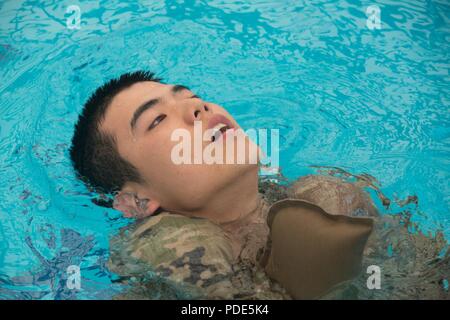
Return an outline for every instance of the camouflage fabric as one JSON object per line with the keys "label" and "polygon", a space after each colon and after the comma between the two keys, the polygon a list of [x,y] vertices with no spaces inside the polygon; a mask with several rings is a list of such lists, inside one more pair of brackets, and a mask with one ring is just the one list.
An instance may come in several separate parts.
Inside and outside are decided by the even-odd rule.
{"label": "camouflage fabric", "polygon": [[239,264],[234,262],[230,240],[220,227],[205,219],[191,218],[165,212],[138,224],[127,227],[111,240],[111,252],[109,264],[109,269],[122,277],[123,282],[130,284],[130,289],[116,299],[200,299],[205,298],[212,299],[216,298],[225,299],[237,298],[256,299],[279,299],[284,298],[282,289],[272,284],[256,266]]}
{"label": "camouflage fabric", "polygon": [[122,232],[119,237],[114,238],[111,242],[111,247],[116,249],[110,260],[110,269],[120,274],[127,270],[121,270],[116,266],[120,265],[121,257],[126,259],[133,258],[137,261],[145,262],[154,275],[167,278],[180,285],[193,296],[201,295],[196,288],[207,288],[208,296],[227,296],[227,292],[231,292],[231,286],[227,278],[231,271],[231,249],[220,228],[204,219],[195,219],[164,212]]}
{"label": "camouflage fabric", "polygon": [[354,184],[342,180],[336,177],[315,175],[308,175],[298,179],[288,190],[288,195],[290,198],[301,199],[311,202],[319,206],[327,212],[338,215],[359,216],[369,216],[374,217],[378,216],[378,212],[368,194],[361,188]]}

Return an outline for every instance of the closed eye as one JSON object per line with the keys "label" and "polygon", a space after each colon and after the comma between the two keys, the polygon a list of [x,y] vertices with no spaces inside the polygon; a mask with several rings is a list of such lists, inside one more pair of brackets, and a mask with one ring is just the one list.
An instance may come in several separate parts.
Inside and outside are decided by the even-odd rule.
{"label": "closed eye", "polygon": [[150,130],[154,128],[155,127],[166,118],[166,115],[164,114],[160,114],[162,115],[157,116],[150,125],[147,130]]}

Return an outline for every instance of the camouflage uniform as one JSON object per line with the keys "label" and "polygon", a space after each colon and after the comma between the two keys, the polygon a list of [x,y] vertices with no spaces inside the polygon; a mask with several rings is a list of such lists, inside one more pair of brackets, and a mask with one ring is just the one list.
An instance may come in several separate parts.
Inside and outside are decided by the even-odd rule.
{"label": "camouflage uniform", "polygon": [[[165,212],[122,230],[120,234],[111,241],[111,256],[109,265],[111,270],[126,279],[134,279],[130,290],[118,298],[162,298],[151,291],[162,291],[166,298],[218,298],[225,299],[234,298],[257,299],[290,299],[289,295],[282,288],[267,277],[262,266],[258,263],[264,251],[269,232],[267,221],[267,214],[270,207],[268,202],[261,196],[258,208],[242,219],[219,226],[205,219],[191,218]],[[282,197],[302,198],[320,205],[327,205],[329,209],[337,209],[349,212],[372,211],[362,205],[367,200],[356,186],[340,184],[335,178],[328,178],[307,176],[293,185]],[[329,190],[339,187],[339,197],[332,195]],[[347,199],[345,206],[341,205],[342,199]],[[265,193],[272,187],[265,185]],[[349,195],[356,195],[349,199]]]}
{"label": "camouflage uniform", "polygon": [[[260,208],[260,216],[255,216],[248,221],[247,227],[241,226],[235,228],[231,225],[221,227],[201,218],[190,218],[175,214],[163,213],[127,227],[111,240],[110,270],[119,275],[122,282],[129,284],[129,289],[115,298],[122,299],[189,299],[214,298],[227,299],[232,298],[255,299],[290,299],[289,295],[277,284],[269,280],[257,262],[260,250],[264,243],[267,229],[263,222],[267,214],[268,204],[287,197],[307,200],[320,206],[330,213],[376,217],[377,212],[372,202],[357,184],[344,181],[340,177],[316,176],[304,176],[288,188],[279,184],[263,181],[260,190],[269,201]],[[432,260],[445,245],[445,241],[441,239],[436,244],[435,239],[418,234],[412,236],[400,218],[377,217],[377,226],[365,251],[365,265],[372,264],[379,265],[390,274],[385,283],[389,282],[389,290],[368,291],[365,285],[365,273],[353,280],[340,286],[324,298],[332,299],[359,298],[420,298],[420,294],[426,292],[428,297],[441,298],[448,298],[448,291],[444,292],[439,281],[450,273],[450,258],[448,254],[442,259]],[[390,244],[411,245],[404,253],[410,258],[401,260],[402,254],[396,259],[387,256],[385,248]],[[421,260],[413,264],[411,255]],[[389,231],[385,228],[388,219],[390,223]],[[427,250],[428,254],[421,254],[422,250]],[[366,182],[368,177],[363,177],[362,182]],[[430,261],[436,265],[431,267]]]}
{"label": "camouflage uniform", "polygon": [[227,233],[217,225],[201,218],[189,218],[181,215],[164,212],[154,217],[149,218],[138,224],[127,227],[111,240],[111,252],[109,264],[110,270],[119,275],[124,282],[131,285],[129,291],[115,298],[122,299],[153,299],[164,298],[184,299],[213,298],[227,299],[236,298],[259,299],[267,298],[272,299],[286,298],[282,289],[271,283],[265,276],[264,272],[254,264],[248,263],[236,263],[232,247],[233,242]]}
{"label": "camouflage uniform", "polygon": [[[228,297],[225,292],[230,292],[230,285],[227,278],[231,271],[231,249],[229,243],[224,236],[219,227],[203,219],[188,218],[183,216],[164,212],[137,225],[122,231],[120,235],[111,241],[111,247],[114,251],[109,264],[112,271],[122,275],[128,271],[124,268],[117,268],[132,257],[134,266],[138,261],[148,263],[147,273],[167,278],[178,284],[195,297],[200,294],[196,288],[208,288],[207,295]],[[134,277],[140,277],[140,274],[135,274]]]}

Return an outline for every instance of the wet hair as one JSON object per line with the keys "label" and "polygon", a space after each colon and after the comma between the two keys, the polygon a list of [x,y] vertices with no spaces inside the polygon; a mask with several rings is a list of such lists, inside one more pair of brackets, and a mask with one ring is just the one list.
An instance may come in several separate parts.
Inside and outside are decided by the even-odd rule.
{"label": "wet hair", "polygon": [[154,73],[146,71],[138,71],[124,74],[117,78],[110,80],[97,89],[90,97],[85,104],[77,121],[70,149],[70,158],[78,178],[83,181],[90,190],[97,192],[103,195],[110,195],[117,191],[121,190],[126,182],[142,182],[141,176],[136,168],[119,154],[115,136],[100,129],[100,124],[104,119],[106,112],[114,97],[122,91],[136,83],[146,81],[161,82],[161,79],[155,77]]}

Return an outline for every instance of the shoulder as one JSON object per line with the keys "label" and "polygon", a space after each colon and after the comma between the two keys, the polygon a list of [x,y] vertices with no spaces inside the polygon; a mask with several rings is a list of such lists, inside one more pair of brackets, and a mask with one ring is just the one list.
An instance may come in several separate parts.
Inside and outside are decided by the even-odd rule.
{"label": "shoulder", "polygon": [[319,175],[307,175],[300,178],[289,188],[288,193],[289,198],[305,200],[319,206],[329,213],[333,214],[355,216],[377,216],[378,212],[369,195],[363,188],[355,184],[336,177]]}
{"label": "shoulder", "polygon": [[[191,218],[180,215],[164,212],[141,223],[125,230],[111,240],[111,247],[116,249],[111,251],[110,265],[114,267],[122,260],[126,260],[122,265],[130,261],[136,261],[149,267],[156,275],[168,278],[173,281],[205,290],[209,294],[222,285],[232,271],[232,250],[230,242],[221,228],[205,219]],[[121,272],[128,271],[121,268]]]}

